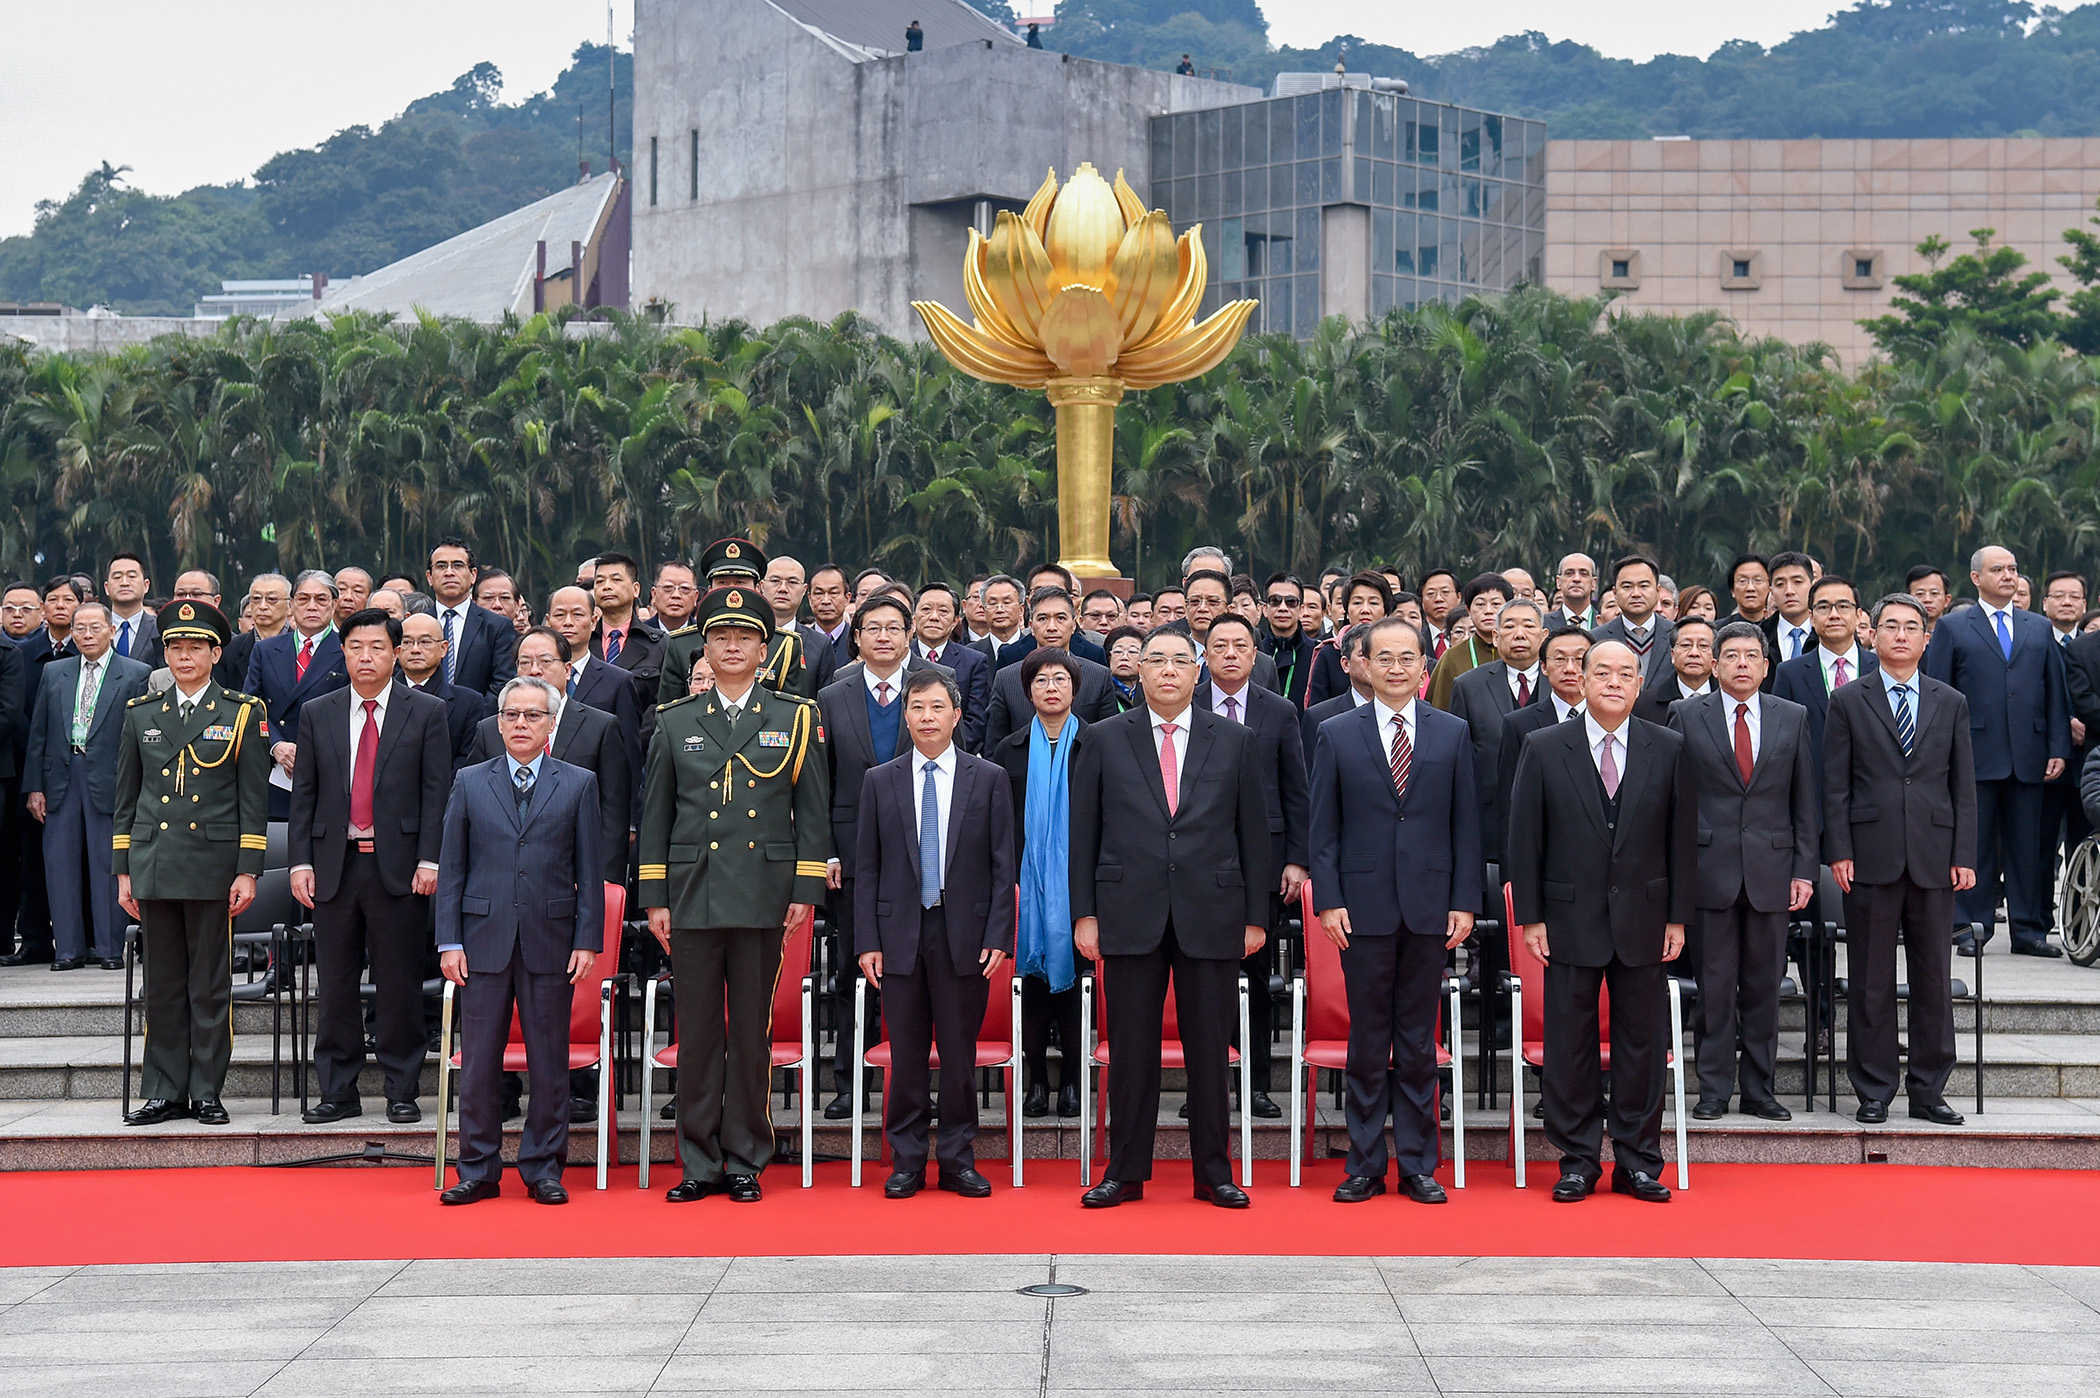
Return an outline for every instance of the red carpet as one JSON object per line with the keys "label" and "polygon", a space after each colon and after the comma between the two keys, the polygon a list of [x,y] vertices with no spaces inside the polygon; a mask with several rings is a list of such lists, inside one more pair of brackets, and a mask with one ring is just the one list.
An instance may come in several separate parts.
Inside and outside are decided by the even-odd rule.
{"label": "red carpet", "polygon": [[1516,1191],[1505,1168],[1481,1165],[1445,1208],[1417,1206],[1390,1195],[1353,1207],[1331,1202],[1339,1163],[1308,1169],[1304,1189],[1288,1189],[1280,1162],[1258,1164],[1252,1209],[1236,1214],[1192,1201],[1186,1164],[1162,1163],[1147,1200],[1105,1212],[1081,1210],[1075,1161],[1032,1162],[1026,1188],[1015,1192],[993,1167],[993,1198],[974,1202],[929,1190],[909,1202],[884,1200],[879,1169],[856,1195],[844,1165],[819,1165],[815,1189],[804,1191],[792,1166],[767,1173],[765,1202],[743,1207],[718,1197],[679,1207],[661,1201],[676,1171],[655,1171],[651,1192],[637,1191],[633,1167],[613,1172],[607,1193],[595,1192],[590,1170],[571,1169],[572,1205],[552,1209],[528,1203],[511,1174],[504,1199],[449,1210],[438,1205],[427,1168],[212,1169],[23,1173],[0,1176],[7,1226],[0,1233],[0,1265],[311,1259],[1005,1253],[1321,1255],[1700,1256],[2100,1265],[2100,1171],[1993,1170],[1875,1165],[1701,1165],[1693,1171],[1694,1188],[1661,1207],[1603,1193],[1577,1206],[1550,1203],[1551,1169],[1534,1167],[1529,1191]]}

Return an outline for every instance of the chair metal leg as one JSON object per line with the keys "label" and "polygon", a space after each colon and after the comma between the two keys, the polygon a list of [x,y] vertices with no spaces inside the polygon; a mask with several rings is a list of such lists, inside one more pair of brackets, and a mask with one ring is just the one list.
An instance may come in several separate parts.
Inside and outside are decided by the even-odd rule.
{"label": "chair metal leg", "polygon": [[[651,1156],[651,1133],[653,1110],[654,1038],[657,1000],[661,982],[645,981],[643,1016],[643,1041],[641,1059],[641,1079],[639,1137],[640,1152],[638,1188],[645,1190],[649,1187]],[[805,1038],[808,1032],[805,1018]]]}
{"label": "chair metal leg", "polygon": [[1306,987],[1303,976],[1294,976],[1291,983],[1292,1031],[1290,1050],[1291,1093],[1290,1106],[1291,1131],[1289,1177],[1289,1187],[1297,1188],[1302,1186],[1302,1163],[1309,1126],[1305,1113],[1304,1016]]}
{"label": "chair metal leg", "polygon": [[126,1117],[130,1116],[134,974],[139,955],[141,935],[138,924],[129,924],[125,934],[125,976],[122,1081],[122,1114]]}
{"label": "chair metal leg", "polygon": [[607,1190],[610,1156],[617,1152],[617,1134],[610,1129],[617,1102],[617,1085],[612,1062],[612,1016],[615,981],[609,977],[600,984],[599,1111],[597,1115],[597,1148],[596,1189],[602,1191]]}
{"label": "chair metal leg", "polygon": [[1022,1049],[1023,1009],[1022,977],[1016,975],[1010,979],[1010,1008],[1011,1054],[1005,1077],[1006,1102],[1009,1130],[1009,1146],[1013,1187],[1022,1188],[1024,1183],[1025,1145],[1025,1119],[1019,1104],[1024,1074],[1024,1063]]}
{"label": "chair metal leg", "polygon": [[1985,958],[1983,954],[1984,944],[1983,930],[1980,925],[1972,925],[1972,940],[1978,951],[1975,961],[1974,1013],[1973,1020],[1975,1055],[1975,1110],[1980,1116],[1984,1111],[1985,1088],[1984,1083],[1985,1072],[1983,1044],[1984,1026],[1983,970]]}
{"label": "chair metal leg", "polygon": [[1241,1183],[1243,1188],[1252,1186],[1252,1089],[1249,984],[1246,975],[1239,976],[1238,1008],[1240,1043],[1245,1046],[1241,1052],[1239,1068],[1240,1082]]}
{"label": "chair metal leg", "polygon": [[[1451,1094],[1454,1149],[1454,1179],[1456,1187],[1464,1189],[1466,1182],[1466,1160],[1464,1136],[1464,1106],[1463,1075],[1464,1061],[1460,1054],[1460,991],[1456,980],[1449,983],[1448,1051],[1450,1056],[1452,1080]],[[1489,997],[1482,996],[1484,1004]]]}
{"label": "chair metal leg", "polygon": [[1523,1019],[1521,982],[1512,975],[1510,983],[1510,1019],[1512,1030],[1512,1113],[1511,1148],[1516,1188],[1526,1188],[1525,1124],[1527,1115],[1523,1075],[1525,1067],[1522,1050],[1522,1031]]}
{"label": "chair metal leg", "polygon": [[1079,1073],[1080,1107],[1079,1126],[1082,1187],[1091,1187],[1092,1161],[1091,1099],[1094,1063],[1093,1010],[1094,979],[1090,974],[1080,977],[1082,1021],[1081,1063]]}
{"label": "chair metal leg", "polygon": [[800,1085],[800,1130],[802,1185],[805,1189],[813,1187],[813,1168],[814,1162],[812,1092],[814,1087],[814,976],[804,975],[801,990],[802,999]]}
{"label": "chair metal leg", "polygon": [[267,974],[272,1014],[272,1072],[271,1115],[281,1115],[281,1087],[282,1053],[281,1019],[284,985],[284,966],[282,954],[285,932],[282,923],[273,925],[270,943],[270,962]]}
{"label": "chair metal leg", "polygon": [[445,983],[441,1000],[441,1024],[434,1156],[435,1162],[435,1189],[442,1191],[445,1186],[445,1167],[448,1141],[447,1132],[452,1046],[452,1026],[456,984],[448,979]]}
{"label": "chair metal leg", "polygon": [[1672,1035],[1671,1067],[1673,1072],[1677,1154],[1678,1190],[1689,1189],[1688,1148],[1681,992],[1676,977],[1667,977]]}
{"label": "chair metal leg", "polygon": [[853,1026],[854,1040],[853,1055],[854,1070],[849,1088],[852,1096],[851,1185],[858,1189],[862,1184],[865,1048],[864,1027],[868,987],[865,977],[855,977]]}

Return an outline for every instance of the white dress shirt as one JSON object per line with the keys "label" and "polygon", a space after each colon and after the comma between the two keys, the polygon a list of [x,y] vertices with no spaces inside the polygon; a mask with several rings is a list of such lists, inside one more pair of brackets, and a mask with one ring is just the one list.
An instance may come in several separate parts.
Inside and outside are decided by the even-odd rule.
{"label": "white dress shirt", "polygon": [[[1782,616],[1777,621],[1777,637],[1782,655],[1782,661],[1794,659],[1819,645],[1816,633],[1809,619],[1805,617],[1798,623],[1790,622]],[[1796,637],[1797,629],[1801,634]]]}
{"label": "white dress shirt", "polygon": [[1538,693],[1540,681],[1540,666],[1536,663],[1524,670],[1518,670],[1512,667],[1506,667],[1506,682],[1513,699],[1519,699],[1519,679],[1522,678],[1525,688],[1525,697],[1535,697]]}
{"label": "white dress shirt", "polygon": [[1581,704],[1570,704],[1564,701],[1557,693],[1548,692],[1556,717],[1556,721],[1564,722],[1573,714],[1580,711]]}
{"label": "white dress shirt", "polygon": [[913,847],[917,848],[916,839],[924,817],[923,807],[925,776],[929,763],[933,764],[936,795],[940,869],[944,873],[948,857],[950,821],[953,803],[954,781],[957,764],[956,750],[952,743],[942,752],[929,759],[914,748],[910,760],[911,784],[914,804]]}
{"label": "white dress shirt", "polygon": [[588,662],[592,658],[589,651],[586,647],[568,666],[569,673],[568,692],[573,692],[573,687],[580,684],[581,676]]}
{"label": "white dress shirt", "polygon": [[[1228,694],[1212,679],[1212,711],[1215,715],[1244,725],[1247,721],[1249,684],[1244,683],[1239,691]],[[1233,701],[1236,712],[1229,714],[1225,703],[1229,699]]]}
{"label": "white dress shirt", "polygon": [[[348,692],[348,750],[351,761],[351,775],[354,780],[356,759],[365,724],[364,699],[352,687]],[[378,734],[382,734],[387,720],[392,686],[390,682],[373,698],[376,705],[373,714]],[[350,838],[365,839],[371,838],[371,831],[361,831],[345,826]],[[418,870],[436,871],[439,865],[432,861],[418,861]],[[308,863],[292,866],[294,870],[310,870],[314,867]]]}
{"label": "white dress shirt", "polygon": [[[1589,752],[1601,778],[1602,771],[1603,745],[1607,732],[1590,713],[1585,712],[1584,721]],[[1631,727],[1630,720],[1622,719],[1619,727],[1609,733],[1614,740],[1613,759],[1619,777],[1623,781],[1627,768],[1627,741]]]}
{"label": "white dress shirt", "polygon": [[888,702],[894,704],[902,696],[905,666],[902,662],[890,673],[878,676],[874,670],[863,662],[863,679],[869,695],[881,702],[878,692],[877,684],[886,684],[889,692]]}
{"label": "white dress shirt", "polygon": [[[179,717],[186,720],[194,706],[202,701],[212,682],[208,679],[194,692],[183,691],[178,684],[171,684],[170,689],[175,697]],[[107,665],[109,657],[114,651],[105,654],[103,663]]]}
{"label": "white dress shirt", "polygon": [[463,637],[467,621],[473,604],[470,597],[450,607],[440,606],[436,613],[442,632],[447,615],[453,617],[452,636],[452,644],[456,649]]}
{"label": "white dress shirt", "polygon": [[82,707],[90,690],[91,671],[95,682],[94,688],[99,704],[99,690],[101,685],[106,683],[111,660],[115,653],[113,648],[96,660],[89,660],[84,655],[80,657],[81,664],[76,680],[76,689],[72,711],[68,715],[69,730],[75,715],[83,717],[87,725],[92,725],[94,716],[92,711],[82,714]]}
{"label": "white dress shirt", "polygon": [[719,684],[713,692],[732,723],[739,717],[756,687],[755,682],[738,695],[732,698]]}
{"label": "white dress shirt", "polygon": [[1986,624],[1991,631],[1994,641],[1997,637],[1998,623],[2000,617],[2004,617],[2006,633],[2017,639],[2017,623],[2013,620],[2012,613],[2015,609],[2010,606],[1992,606],[1988,604],[1980,604],[1985,614]]}
{"label": "white dress shirt", "polygon": [[1861,674],[1858,648],[1855,644],[1843,652],[1833,652],[1819,645],[1817,655],[1821,670],[1826,694],[1833,692],[1838,686],[1836,678],[1836,663],[1841,660],[1845,663],[1845,679],[1847,683],[1858,678]]}
{"label": "white dress shirt", "polygon": [[1761,752],[1761,706],[1759,693],[1754,691],[1743,701],[1726,694],[1722,694],[1724,726],[1732,752],[1734,738],[1735,724],[1739,706],[1746,706],[1745,720],[1748,728],[1753,763]]}
{"label": "white dress shirt", "polygon": [[1348,691],[1352,701],[1352,707],[1360,707],[1375,700],[1371,696],[1357,689],[1352,685]]}
{"label": "white dress shirt", "polygon": [[1392,761],[1395,736],[1393,721],[1397,716],[1407,733],[1411,751],[1417,747],[1417,728],[1416,701],[1410,698],[1398,711],[1389,707],[1375,697],[1372,701],[1381,744],[1389,769]]}
{"label": "white dress shirt", "polygon": [[1711,679],[1698,688],[1694,689],[1686,687],[1680,675],[1673,675],[1674,681],[1680,692],[1680,698],[1686,699],[1699,697],[1716,691],[1718,687]]}

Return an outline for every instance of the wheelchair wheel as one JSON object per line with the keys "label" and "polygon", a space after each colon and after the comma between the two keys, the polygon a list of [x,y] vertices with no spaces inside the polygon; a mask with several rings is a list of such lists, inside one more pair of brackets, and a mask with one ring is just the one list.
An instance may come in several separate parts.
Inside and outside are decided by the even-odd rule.
{"label": "wheelchair wheel", "polygon": [[2089,966],[2100,960],[2100,836],[2094,836],[2081,843],[2068,862],[2063,896],[2061,940],[2066,954],[2076,965]]}

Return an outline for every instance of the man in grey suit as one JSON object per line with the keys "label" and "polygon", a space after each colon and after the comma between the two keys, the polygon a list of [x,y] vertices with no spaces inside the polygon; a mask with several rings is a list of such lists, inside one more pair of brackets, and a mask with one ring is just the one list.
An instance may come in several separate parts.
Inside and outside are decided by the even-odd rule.
{"label": "man in grey suit", "polygon": [[72,635],[80,653],[43,666],[31,721],[23,783],[29,815],[44,823],[42,850],[55,949],[52,971],[78,970],[93,956],[106,969],[122,969],[115,877],[111,864],[116,772],[126,702],[146,691],[147,665],[112,653],[114,631],[106,605],[86,602],[75,613]]}
{"label": "man in grey suit", "polygon": [[[1844,896],[1849,964],[1847,1072],[1859,1102],[1858,1121],[1882,1124],[1902,1077],[1912,1118],[1958,1126],[1964,1118],[1943,1100],[1955,1057],[1950,968],[1955,895],[1977,883],[1978,807],[1968,700],[1960,690],[1921,673],[1929,619],[1923,603],[1908,594],[1891,594],[1874,608],[1876,671],[1830,695],[1824,747],[1825,857]],[[1909,1044],[1907,1074],[1899,1061],[1896,952],[1899,936],[1905,947]]]}
{"label": "man in grey suit", "polygon": [[1654,559],[1639,555],[1628,555],[1613,562],[1611,587],[1620,609],[1619,616],[1592,629],[1593,642],[1617,641],[1626,644],[1641,661],[1643,688],[1653,689],[1669,680],[1674,672],[1670,656],[1674,623],[1658,614],[1660,570]]}
{"label": "man in grey suit", "polygon": [[498,1196],[502,1166],[501,1089],[504,1050],[515,1006],[525,1041],[531,1101],[516,1163],[533,1201],[553,1205],[569,1202],[560,1180],[569,1135],[568,1030],[574,986],[590,976],[603,942],[604,902],[596,778],[546,754],[563,702],[558,689],[542,680],[516,676],[498,691],[498,714],[506,749],[503,756],[461,771],[447,803],[436,906],[436,934],[443,974],[460,988],[462,1007],[458,1182],[441,1194],[441,1203],[459,1206]]}
{"label": "man in grey suit", "polygon": [[1694,966],[1699,988],[1697,1119],[1714,1120],[1724,1115],[1737,1083],[1736,1047],[1740,1028],[1742,1113],[1772,1120],[1790,1120],[1791,1113],[1776,1101],[1774,1086],[1779,994],[1785,960],[1788,915],[1805,907],[1814,891],[1820,833],[1819,790],[1804,706],[1760,692],[1769,665],[1764,636],[1753,623],[1736,622],[1721,630],[1717,674],[1720,692],[1680,700],[1670,711],[1669,725],[1683,736],[1698,793],[1698,892],[1700,955]]}

